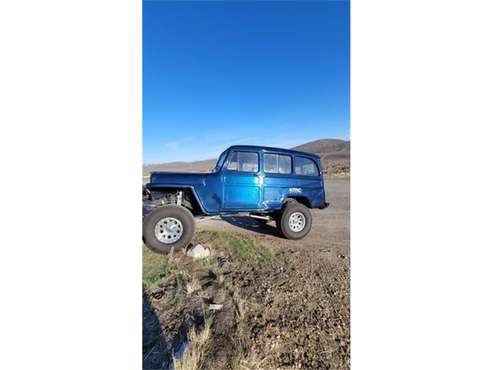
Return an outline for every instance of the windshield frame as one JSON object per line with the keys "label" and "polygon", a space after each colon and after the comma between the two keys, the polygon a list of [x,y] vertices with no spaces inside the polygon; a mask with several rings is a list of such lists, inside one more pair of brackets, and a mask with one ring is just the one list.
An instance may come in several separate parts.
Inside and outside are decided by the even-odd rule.
{"label": "windshield frame", "polygon": [[227,157],[227,155],[229,151],[229,149],[221,153],[217,161],[215,166],[212,170],[212,172],[216,173],[216,172],[220,171],[220,170],[224,163]]}

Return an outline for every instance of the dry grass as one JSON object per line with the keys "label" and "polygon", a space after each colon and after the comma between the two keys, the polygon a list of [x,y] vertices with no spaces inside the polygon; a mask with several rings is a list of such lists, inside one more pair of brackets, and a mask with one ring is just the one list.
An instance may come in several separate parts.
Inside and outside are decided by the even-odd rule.
{"label": "dry grass", "polygon": [[233,301],[235,309],[236,318],[240,323],[245,317],[246,310],[245,307],[245,300],[243,300],[240,296],[238,289],[235,289],[233,293]]}
{"label": "dry grass", "polygon": [[268,357],[263,358],[259,358],[256,354],[247,354],[241,353],[237,358],[233,370],[265,370],[266,368],[264,364]]}
{"label": "dry grass", "polygon": [[187,294],[191,294],[201,289],[201,285],[198,279],[194,276],[192,276],[191,281],[189,281],[186,285],[186,290]]}
{"label": "dry grass", "polygon": [[204,328],[198,334],[194,327],[188,334],[188,343],[189,345],[182,358],[178,359],[173,357],[173,365],[174,370],[199,370],[201,362],[204,357],[207,342],[210,336],[212,321],[212,317],[208,317],[205,319]]}

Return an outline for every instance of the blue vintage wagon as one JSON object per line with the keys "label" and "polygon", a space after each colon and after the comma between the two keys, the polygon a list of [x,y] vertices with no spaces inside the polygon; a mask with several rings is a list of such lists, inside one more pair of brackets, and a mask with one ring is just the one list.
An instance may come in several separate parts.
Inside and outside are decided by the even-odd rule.
{"label": "blue vintage wagon", "polygon": [[312,218],[309,208],[326,208],[322,166],[319,156],[302,152],[277,148],[254,146],[237,145],[229,148],[221,154],[214,168],[210,173],[151,172],[150,181],[145,187],[144,194],[145,202],[155,208],[143,220],[143,237],[145,244],[156,251],[166,253],[172,248],[177,249],[187,246],[193,237],[195,226],[194,217],[241,213],[246,213],[260,222],[275,220],[281,235],[289,239],[300,239],[306,236],[311,228]]}

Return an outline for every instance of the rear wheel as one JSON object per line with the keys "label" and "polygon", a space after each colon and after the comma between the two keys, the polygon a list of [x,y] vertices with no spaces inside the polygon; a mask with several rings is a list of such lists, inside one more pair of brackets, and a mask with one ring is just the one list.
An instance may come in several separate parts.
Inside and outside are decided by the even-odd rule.
{"label": "rear wheel", "polygon": [[143,238],[144,242],[147,246],[155,251],[162,253],[169,253],[173,247],[176,250],[186,247],[191,241],[193,237],[195,228],[195,224],[193,216],[189,210],[183,207],[174,205],[165,205],[154,210],[144,219],[143,226]]}
{"label": "rear wheel", "polygon": [[304,238],[311,230],[312,221],[312,217],[309,209],[302,204],[295,202],[288,202],[284,207],[283,211],[277,221],[277,225],[280,232],[285,238],[296,240]]}

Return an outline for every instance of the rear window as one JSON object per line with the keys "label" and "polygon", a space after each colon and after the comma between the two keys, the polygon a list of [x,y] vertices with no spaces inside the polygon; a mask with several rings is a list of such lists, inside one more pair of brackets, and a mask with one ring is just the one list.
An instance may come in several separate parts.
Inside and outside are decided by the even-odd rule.
{"label": "rear window", "polygon": [[227,167],[228,170],[246,172],[258,172],[258,153],[248,152],[232,152],[229,157]]}
{"label": "rear window", "polygon": [[315,176],[319,176],[317,164],[312,160],[308,158],[302,157],[295,157],[294,162],[295,174],[302,175]]}
{"label": "rear window", "polygon": [[267,173],[290,174],[292,172],[291,167],[292,169],[292,163],[291,157],[286,155],[270,154],[264,154],[264,171]]}

